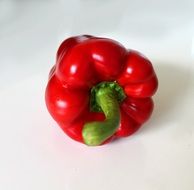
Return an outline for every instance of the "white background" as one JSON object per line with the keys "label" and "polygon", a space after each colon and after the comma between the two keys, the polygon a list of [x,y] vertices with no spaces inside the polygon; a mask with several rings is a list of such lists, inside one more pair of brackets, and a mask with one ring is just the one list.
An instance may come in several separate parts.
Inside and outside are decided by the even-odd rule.
{"label": "white background", "polygon": [[[145,190],[194,190],[194,55],[194,0],[163,0],[159,1],[145,0],[73,0],[69,1],[51,0],[34,1],[16,0],[0,0],[0,190],[7,190],[90,190],[115,190],[122,189]],[[87,147],[68,138],[59,128],[47,112],[44,101],[44,92],[47,81],[47,77],[49,70],[54,63],[56,50],[62,40],[72,35],[89,34],[100,36],[109,37],[121,42],[126,47],[139,50],[151,59],[159,79],[159,88],[157,93],[154,97],[155,103],[155,109],[151,119],[133,136],[99,147]]]}

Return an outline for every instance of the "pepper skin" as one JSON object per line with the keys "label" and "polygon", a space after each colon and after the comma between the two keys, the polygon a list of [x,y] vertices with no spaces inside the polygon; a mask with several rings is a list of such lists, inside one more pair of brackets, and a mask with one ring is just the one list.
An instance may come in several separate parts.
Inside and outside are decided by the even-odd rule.
{"label": "pepper skin", "polygon": [[56,63],[50,72],[49,79],[45,94],[46,104],[51,115],[65,133],[73,139],[91,146],[101,145],[111,141],[112,139],[130,136],[139,129],[141,125],[149,119],[153,110],[153,102],[151,98],[157,90],[158,82],[157,78],[151,63],[147,58],[138,52],[133,50],[128,50],[119,43],[113,40],[105,38],[100,38],[87,35],[82,35],[69,38],[64,41],[60,46],[57,52]]}

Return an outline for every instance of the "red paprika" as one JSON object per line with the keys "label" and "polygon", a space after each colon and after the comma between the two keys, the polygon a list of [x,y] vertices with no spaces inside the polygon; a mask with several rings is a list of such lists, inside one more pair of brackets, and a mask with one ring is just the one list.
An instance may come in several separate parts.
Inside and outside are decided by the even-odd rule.
{"label": "red paprika", "polygon": [[113,40],[105,38],[100,38],[87,35],[77,36],[66,39],[60,46],[57,52],[56,63],[50,72],[48,84],[46,90],[46,104],[49,111],[53,118],[60,126],[66,134],[75,140],[86,144],[92,146],[104,144],[114,138],[126,137],[137,131],[144,122],[148,120],[153,110],[153,102],[151,98],[157,89],[158,83],[157,78],[151,63],[146,57],[136,51],[127,49],[117,42]]}

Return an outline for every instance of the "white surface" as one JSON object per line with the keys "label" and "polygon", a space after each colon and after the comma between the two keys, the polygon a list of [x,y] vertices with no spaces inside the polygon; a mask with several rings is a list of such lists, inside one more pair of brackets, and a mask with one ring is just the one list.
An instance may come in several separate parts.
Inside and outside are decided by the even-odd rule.
{"label": "white surface", "polygon": [[[111,0],[103,1],[98,0],[48,1],[0,1],[0,144],[0,190],[40,190],[44,189],[51,190],[108,190],[128,189],[139,190],[194,190],[194,119],[193,115],[194,107],[194,1],[170,1],[165,0],[157,1],[116,1]],[[114,38],[121,42],[127,47],[137,49],[149,57],[153,63],[159,78],[159,90],[154,98],[156,106],[151,119],[135,135],[101,147],[88,147],[70,140],[57,126],[46,110],[44,100],[44,91],[47,81],[47,75],[50,68],[54,63],[56,50],[60,42],[67,36],[84,33]]]}

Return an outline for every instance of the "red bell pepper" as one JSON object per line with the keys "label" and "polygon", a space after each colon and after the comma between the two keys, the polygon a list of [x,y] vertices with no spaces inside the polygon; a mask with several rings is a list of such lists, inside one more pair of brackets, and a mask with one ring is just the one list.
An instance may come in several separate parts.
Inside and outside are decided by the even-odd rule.
{"label": "red bell pepper", "polygon": [[151,96],[156,92],[158,84],[157,78],[151,63],[146,57],[136,51],[126,49],[120,44],[114,40],[86,35],[81,36],[77,36],[66,39],[60,46],[57,52],[56,63],[54,67],[50,70],[49,81],[46,90],[46,105],[51,115],[60,126],[66,134],[75,140],[91,146],[100,145],[110,141],[114,138],[125,137],[130,135],[137,131],[144,122],[148,120],[153,110],[153,103]]}

